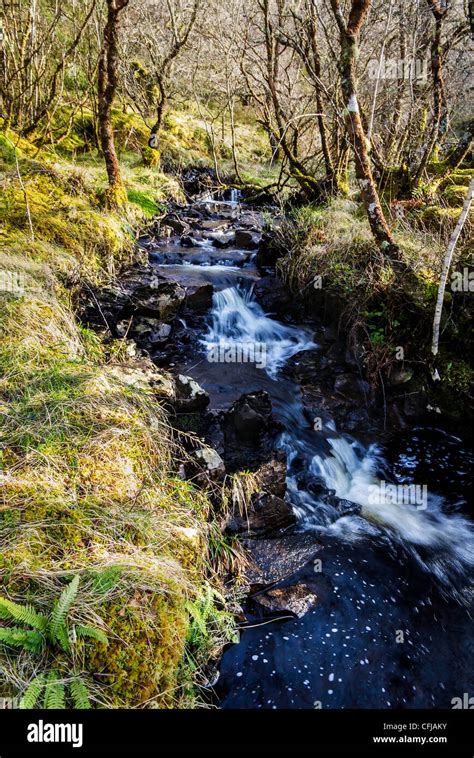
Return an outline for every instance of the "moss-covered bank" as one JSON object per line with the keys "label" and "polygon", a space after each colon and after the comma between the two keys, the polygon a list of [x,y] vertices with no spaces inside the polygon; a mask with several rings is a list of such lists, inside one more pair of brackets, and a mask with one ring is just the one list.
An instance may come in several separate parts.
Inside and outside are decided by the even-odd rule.
{"label": "moss-covered bank", "polygon": [[[142,165],[140,157],[124,171],[131,202],[121,215],[107,213],[101,208],[102,165],[91,160],[80,166],[73,160],[42,150],[10,133],[0,133],[0,406],[1,422],[0,515],[0,595],[45,611],[74,575],[80,573],[81,581],[74,613],[80,621],[100,626],[108,633],[108,645],[93,639],[84,644],[79,665],[98,705],[180,707],[195,703],[195,673],[232,633],[232,625],[211,566],[210,550],[215,527],[208,496],[176,476],[176,463],[183,454],[175,444],[161,402],[159,380],[152,389],[144,373],[139,384],[129,382],[130,367],[141,376],[133,346],[125,342],[103,344],[97,336],[78,325],[72,306],[74,289],[86,282],[107,282],[134,253],[133,229],[160,199],[179,194],[179,185],[156,170]],[[39,657],[3,646],[0,651],[1,695],[18,695],[52,654],[46,649]],[[67,678],[69,662],[57,660],[58,669]]]}

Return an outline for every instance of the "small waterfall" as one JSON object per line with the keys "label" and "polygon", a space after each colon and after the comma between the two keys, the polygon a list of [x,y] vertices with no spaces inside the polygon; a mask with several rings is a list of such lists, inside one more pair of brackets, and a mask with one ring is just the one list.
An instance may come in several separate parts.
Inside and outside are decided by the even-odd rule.
{"label": "small waterfall", "polygon": [[[304,330],[284,325],[266,316],[261,307],[255,300],[251,289],[246,289],[240,286],[231,286],[215,293],[213,297],[212,321],[208,332],[201,341],[210,359],[215,361],[221,355],[224,363],[255,362],[259,368],[264,368],[269,376],[275,379],[278,371],[292,356],[299,352],[315,347],[310,335]],[[252,356],[257,356],[258,360],[252,360]]]}
{"label": "small waterfall", "polygon": [[230,189],[230,202],[233,204],[238,204],[240,201],[241,196],[241,192],[238,188],[233,187],[231,188]]}
{"label": "small waterfall", "polygon": [[[464,590],[457,591],[456,587],[465,587],[468,569],[474,565],[474,536],[472,524],[460,515],[442,513],[442,499],[426,491],[427,501],[424,505],[398,500],[392,497],[391,484],[386,487],[381,475],[385,461],[376,445],[365,449],[356,442],[337,436],[333,425],[327,424],[321,432],[314,431],[306,419],[298,396],[289,392],[284,381],[277,374],[294,354],[316,347],[308,330],[282,324],[267,316],[254,298],[252,289],[239,285],[226,287],[214,293],[210,327],[201,340],[210,361],[229,363],[253,363],[275,381],[275,391],[271,391],[274,408],[287,429],[279,442],[288,454],[287,496],[302,527],[323,529],[348,541],[370,535],[385,535],[403,545],[428,572],[452,595],[461,595]],[[292,471],[292,462],[303,461],[307,472],[324,483],[327,490],[335,492],[337,497],[361,506],[361,518],[341,515],[331,504],[318,500],[317,496],[301,486]]]}
{"label": "small waterfall", "polygon": [[[326,457],[316,455],[311,459],[310,468],[313,474],[320,476],[329,490],[335,491],[337,497],[349,500],[361,506],[361,514],[367,521],[389,529],[391,534],[412,551],[419,562],[445,585],[457,584],[460,576],[466,576],[468,570],[474,568],[474,529],[472,523],[462,516],[455,514],[446,515],[442,510],[443,499],[427,491],[427,501],[406,502],[410,493],[406,485],[387,484],[378,474],[384,463],[377,446],[371,446],[360,454],[357,450],[357,444],[340,437],[328,440],[332,453]],[[347,525],[336,522],[330,527],[334,531],[347,531]]]}

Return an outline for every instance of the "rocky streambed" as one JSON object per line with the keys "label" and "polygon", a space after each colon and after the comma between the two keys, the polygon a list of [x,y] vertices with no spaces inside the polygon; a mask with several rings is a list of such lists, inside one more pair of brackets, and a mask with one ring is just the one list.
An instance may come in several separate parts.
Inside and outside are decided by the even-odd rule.
{"label": "rocky streambed", "polygon": [[238,537],[246,552],[248,589],[239,643],[225,650],[213,693],[223,708],[370,708],[451,707],[451,699],[473,690],[472,651],[469,634],[469,575],[474,562],[472,525],[466,516],[470,459],[461,439],[416,420],[421,398],[410,387],[411,376],[394,377],[388,416],[367,382],[356,350],[349,350],[334,321],[323,312],[316,315],[295,300],[276,277],[265,227],[266,211],[210,198],[174,208],[139,241],[147,262],[130,268],[111,288],[88,294],[81,305],[84,321],[132,342],[128,380],[153,386],[172,414],[175,426],[185,433],[190,456],[177,473],[201,486],[243,471],[234,487],[232,507],[222,527],[227,534]]}

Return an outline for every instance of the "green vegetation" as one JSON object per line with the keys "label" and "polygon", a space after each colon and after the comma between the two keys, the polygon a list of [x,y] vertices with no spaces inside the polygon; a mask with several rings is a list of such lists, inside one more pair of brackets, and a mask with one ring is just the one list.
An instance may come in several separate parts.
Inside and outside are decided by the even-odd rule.
{"label": "green vegetation", "polygon": [[[329,298],[336,318],[342,317],[342,324],[362,348],[369,377],[375,383],[380,382],[380,370],[387,371],[396,363],[398,347],[403,345],[407,361],[429,363],[429,346],[441,259],[447,239],[459,216],[460,207],[444,209],[438,205],[432,207],[433,219],[428,229],[426,219],[432,208],[420,208],[419,204],[409,205],[397,223],[393,222],[394,237],[400,249],[400,262],[392,262],[382,255],[374,243],[369,226],[356,199],[335,199],[325,206],[304,206],[293,211],[289,218],[275,228],[276,243],[284,255],[277,264],[281,275],[295,293],[303,293],[303,298],[318,307]],[[443,395],[452,410],[456,407],[455,397],[468,401],[470,394],[469,382],[466,378],[467,363],[457,370],[459,355],[465,355],[466,346],[461,337],[469,333],[470,316],[468,309],[462,306],[452,311],[443,335],[442,358],[443,366],[451,366],[443,374],[447,387]],[[468,264],[469,232],[473,222],[469,221],[452,265],[452,271]],[[452,292],[446,292],[445,303],[450,303],[453,297]],[[449,215],[451,223],[447,229],[444,214]],[[435,213],[443,218],[443,226],[434,217]],[[320,285],[314,280],[321,276]],[[464,200],[459,192],[460,204]]]}
{"label": "green vegetation", "polygon": [[122,153],[123,173],[130,202],[120,214],[105,212],[102,205],[106,178],[100,157],[94,152],[78,154],[85,138],[72,131],[70,142],[42,150],[8,130],[0,138],[0,268],[8,285],[0,294],[0,406],[1,415],[0,532],[3,546],[0,561],[0,641],[1,696],[22,696],[24,707],[46,706],[190,707],[196,700],[195,683],[204,678],[204,669],[233,633],[233,624],[215,572],[215,526],[208,495],[176,477],[176,463],[186,455],[176,444],[161,404],[164,390],[151,386],[145,374],[139,388],[130,385],[122,366],[133,367],[133,355],[124,342],[104,344],[98,336],[77,324],[73,308],[75,291],[87,283],[107,283],[134,254],[134,228],[169,198],[182,198],[177,180],[143,163],[140,152]]}

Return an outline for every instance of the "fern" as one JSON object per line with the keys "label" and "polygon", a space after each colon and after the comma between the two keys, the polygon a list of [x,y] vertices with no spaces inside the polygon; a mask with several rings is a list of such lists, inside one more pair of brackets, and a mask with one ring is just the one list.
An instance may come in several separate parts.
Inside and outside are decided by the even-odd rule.
{"label": "fern", "polygon": [[22,697],[19,704],[19,708],[29,710],[34,708],[39,698],[45,683],[45,674],[38,674],[30,683]]}
{"label": "fern", "polygon": [[80,578],[79,575],[75,575],[71,582],[69,584],[63,591],[54,607],[51,615],[50,632],[51,638],[54,640],[60,641],[58,634],[62,635],[63,641],[65,640],[61,632],[61,627],[64,623],[67,615],[77,596]]}
{"label": "fern", "polygon": [[74,708],[80,710],[91,709],[91,704],[89,698],[89,693],[87,688],[83,681],[78,676],[70,682],[70,691]]}
{"label": "fern", "polygon": [[108,644],[108,639],[106,634],[100,629],[96,627],[87,625],[76,625],[75,629],[78,637],[83,638],[87,637],[96,640],[96,641],[106,645]]}
{"label": "fern", "polygon": [[43,636],[39,632],[30,630],[25,630],[18,627],[0,627],[0,641],[9,646],[14,648],[26,650],[33,652],[38,652],[41,650],[44,640]]}
{"label": "fern", "polygon": [[58,628],[55,636],[51,635],[52,641],[58,643],[62,649],[66,652],[70,652],[70,642],[67,627],[65,623],[61,623]]}
{"label": "fern", "polygon": [[44,632],[48,623],[47,617],[38,613],[30,606],[23,606],[15,603],[5,598],[0,597],[0,618],[7,620],[14,620],[28,625],[39,631]]}
{"label": "fern", "polygon": [[46,683],[44,702],[44,708],[48,710],[57,709],[65,709],[66,705],[65,696],[65,686],[59,681],[59,677],[57,671],[51,670]]}

